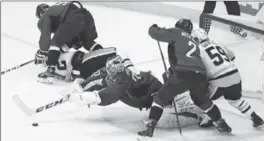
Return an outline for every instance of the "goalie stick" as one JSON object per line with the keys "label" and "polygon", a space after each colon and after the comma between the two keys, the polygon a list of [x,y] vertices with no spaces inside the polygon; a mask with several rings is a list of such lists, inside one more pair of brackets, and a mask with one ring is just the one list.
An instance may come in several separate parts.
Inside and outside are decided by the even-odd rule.
{"label": "goalie stick", "polygon": [[28,107],[21,99],[18,95],[14,95],[13,98],[12,97],[14,103],[28,116],[32,116],[36,114],[51,108],[62,104],[68,101],[70,96],[69,94],[63,97],[56,100],[45,105],[43,105],[37,108],[33,109]]}
{"label": "goalie stick", "polygon": [[2,75],[13,70],[15,70],[24,66],[33,62],[34,60],[35,59],[28,61],[24,63],[14,67],[6,70],[5,71],[1,71],[1,75]]}

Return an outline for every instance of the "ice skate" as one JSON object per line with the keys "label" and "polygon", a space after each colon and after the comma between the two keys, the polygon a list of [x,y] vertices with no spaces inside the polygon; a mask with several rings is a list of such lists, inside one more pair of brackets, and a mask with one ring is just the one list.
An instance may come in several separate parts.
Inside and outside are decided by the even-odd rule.
{"label": "ice skate", "polygon": [[45,83],[52,84],[54,80],[55,68],[56,67],[50,66],[49,66],[45,72],[39,74],[38,77],[38,82],[40,82]]}
{"label": "ice skate", "polygon": [[142,131],[138,132],[138,135],[141,137],[152,137],[154,132],[154,130],[157,124],[157,121],[153,120],[148,120],[150,121],[147,121],[146,125],[146,129]]}
{"label": "ice skate", "polygon": [[229,126],[225,121],[224,119],[220,119],[216,122],[213,123],[215,124],[217,129],[219,132],[223,132],[230,133],[232,130],[230,126],[229,128]]}
{"label": "ice skate", "polygon": [[256,114],[254,111],[251,116],[253,118],[251,119],[253,122],[253,127],[263,127],[264,123],[263,119]]}

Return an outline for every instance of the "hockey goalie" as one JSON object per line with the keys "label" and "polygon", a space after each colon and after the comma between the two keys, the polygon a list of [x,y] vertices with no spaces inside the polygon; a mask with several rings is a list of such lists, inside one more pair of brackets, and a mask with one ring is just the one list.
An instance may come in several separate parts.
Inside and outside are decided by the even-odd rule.
{"label": "hockey goalie", "polygon": [[[82,76],[74,81],[70,90],[66,94],[70,94],[69,101],[75,103],[80,106],[92,105],[103,106],[107,106],[120,101],[129,106],[140,109],[149,109],[153,101],[153,97],[163,84],[150,72],[144,72],[142,71],[138,73],[136,69],[128,57],[122,57],[117,53],[115,48],[104,48],[102,49],[85,54],[81,60],[81,66],[79,66]],[[177,106],[177,110],[179,114],[179,119],[182,126],[195,125],[198,123],[202,114],[201,110],[194,105],[191,100],[187,92],[176,97],[175,100]],[[164,115],[157,126],[161,128],[172,128],[177,126],[175,116],[175,109],[169,105],[164,109]],[[76,52],[69,52],[62,55],[59,60],[60,61],[64,60],[69,68],[66,67],[65,71],[57,69],[56,73],[65,78],[69,78],[72,70],[71,62],[75,62],[80,57],[76,57]],[[96,64],[99,69],[98,61],[99,59],[104,63],[99,70],[95,70]]]}

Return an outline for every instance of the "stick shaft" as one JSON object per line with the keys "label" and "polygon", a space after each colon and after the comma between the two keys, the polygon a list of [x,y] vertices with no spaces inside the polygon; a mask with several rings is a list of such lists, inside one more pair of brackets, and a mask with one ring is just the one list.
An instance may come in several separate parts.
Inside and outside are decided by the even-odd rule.
{"label": "stick shaft", "polygon": [[20,68],[33,62],[34,60],[35,59],[28,61],[24,63],[14,67],[6,70],[5,71],[1,71],[1,75],[2,75],[13,70],[19,69]]}

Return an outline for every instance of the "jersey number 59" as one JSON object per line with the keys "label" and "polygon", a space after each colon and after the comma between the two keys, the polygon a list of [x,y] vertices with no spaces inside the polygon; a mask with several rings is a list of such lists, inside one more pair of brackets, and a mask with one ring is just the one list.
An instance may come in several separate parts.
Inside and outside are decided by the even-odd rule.
{"label": "jersey number 59", "polygon": [[209,47],[205,50],[208,55],[213,62],[215,66],[218,66],[224,63],[224,61],[230,62],[230,61],[225,52],[221,47],[217,46],[213,46]]}

